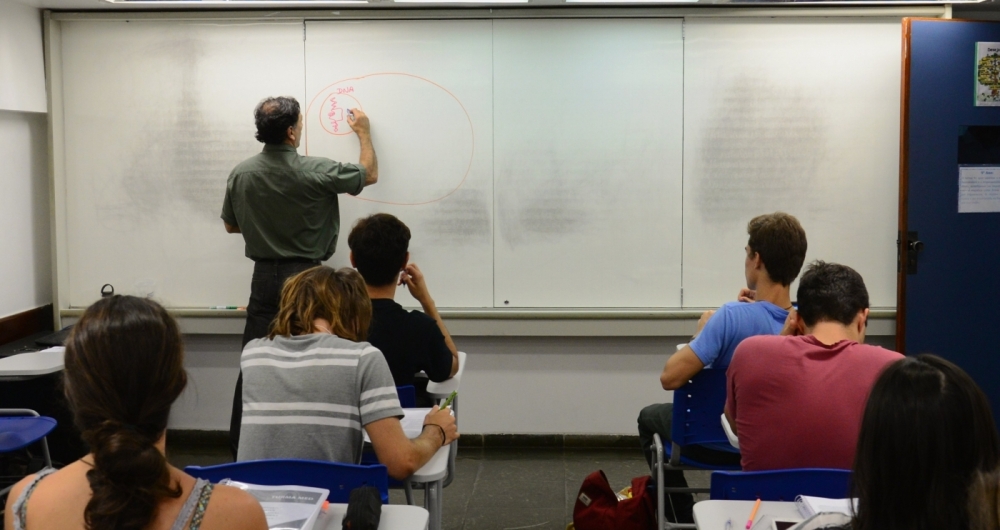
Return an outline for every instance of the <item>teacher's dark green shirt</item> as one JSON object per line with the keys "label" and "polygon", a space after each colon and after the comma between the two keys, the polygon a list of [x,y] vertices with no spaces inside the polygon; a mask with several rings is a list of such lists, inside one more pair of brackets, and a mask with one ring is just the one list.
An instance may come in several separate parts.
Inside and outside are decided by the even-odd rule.
{"label": "teacher's dark green shirt", "polygon": [[244,238],[246,257],[256,260],[298,258],[325,260],[331,257],[336,248],[340,226],[338,193],[359,194],[364,187],[366,171],[363,166],[342,163],[319,157],[300,156],[292,146],[283,145],[265,145],[261,153],[244,161],[235,167],[229,177],[221,217],[228,224],[238,226]]}

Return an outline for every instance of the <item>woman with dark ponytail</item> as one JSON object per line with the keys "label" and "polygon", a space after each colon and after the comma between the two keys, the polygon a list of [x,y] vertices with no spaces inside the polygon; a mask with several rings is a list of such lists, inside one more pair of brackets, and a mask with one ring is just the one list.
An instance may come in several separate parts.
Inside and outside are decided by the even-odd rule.
{"label": "woman with dark ponytail", "polygon": [[91,449],[90,454],[60,470],[46,469],[19,482],[9,494],[5,515],[6,530],[67,529],[106,530],[200,530],[233,529],[267,530],[267,524],[261,507],[252,496],[234,487],[216,486],[194,478],[168,464],[164,456],[166,427],[171,406],[186,386],[187,376],[183,366],[183,349],[176,321],[158,304],[148,300],[123,295],[102,299],[86,310],[67,341],[65,360],[65,394],[83,438]]}

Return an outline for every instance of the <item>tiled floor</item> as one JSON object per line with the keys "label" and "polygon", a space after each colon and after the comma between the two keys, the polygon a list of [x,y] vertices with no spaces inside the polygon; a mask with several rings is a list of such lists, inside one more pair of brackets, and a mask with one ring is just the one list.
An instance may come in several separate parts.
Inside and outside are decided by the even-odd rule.
{"label": "tiled floor", "polygon": [[[458,453],[455,479],[443,492],[443,525],[445,530],[563,530],[572,519],[572,511],[580,485],[588,474],[598,469],[604,470],[613,489],[619,490],[630,484],[631,478],[649,473],[640,450],[524,449],[488,449],[462,447]],[[215,464],[230,461],[225,450],[201,449],[190,447],[170,447],[167,458],[176,466]],[[687,472],[688,480],[692,486],[708,487],[708,472]],[[392,490],[389,501],[395,505],[405,503],[402,491]],[[415,501],[420,504],[422,493],[415,492]]]}

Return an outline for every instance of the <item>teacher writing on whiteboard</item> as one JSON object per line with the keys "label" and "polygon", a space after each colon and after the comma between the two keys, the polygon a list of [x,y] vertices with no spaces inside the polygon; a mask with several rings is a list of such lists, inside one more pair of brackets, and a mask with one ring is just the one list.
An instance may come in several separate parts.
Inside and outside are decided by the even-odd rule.
{"label": "teacher writing on whiteboard", "polygon": [[[245,255],[255,262],[242,346],[254,339],[265,337],[278,310],[280,291],[285,280],[330,258],[335,251],[340,227],[338,197],[340,193],[359,194],[365,187],[376,183],[378,176],[377,161],[371,138],[369,119],[360,109],[351,109],[346,119],[360,141],[360,155],[358,164],[342,163],[324,158],[297,155],[303,131],[303,118],[298,101],[289,97],[273,97],[262,100],[255,109],[256,139],[265,144],[262,152],[238,164],[229,175],[221,216],[227,233],[242,233],[245,243]],[[242,413],[242,372],[236,384],[230,430],[231,447],[235,459]]]}

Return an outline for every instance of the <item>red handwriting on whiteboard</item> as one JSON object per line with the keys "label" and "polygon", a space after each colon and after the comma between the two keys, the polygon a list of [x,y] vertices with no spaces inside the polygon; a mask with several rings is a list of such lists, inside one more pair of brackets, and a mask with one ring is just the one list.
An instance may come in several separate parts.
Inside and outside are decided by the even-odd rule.
{"label": "red handwriting on whiteboard", "polygon": [[327,117],[334,133],[339,132],[339,122],[343,120],[343,109],[339,108],[336,96],[331,96],[330,101],[331,105]]}
{"label": "red handwriting on whiteboard", "polygon": [[353,86],[349,86],[347,87],[338,87],[337,89],[337,93],[340,94],[349,94],[354,92],[354,88]]}

